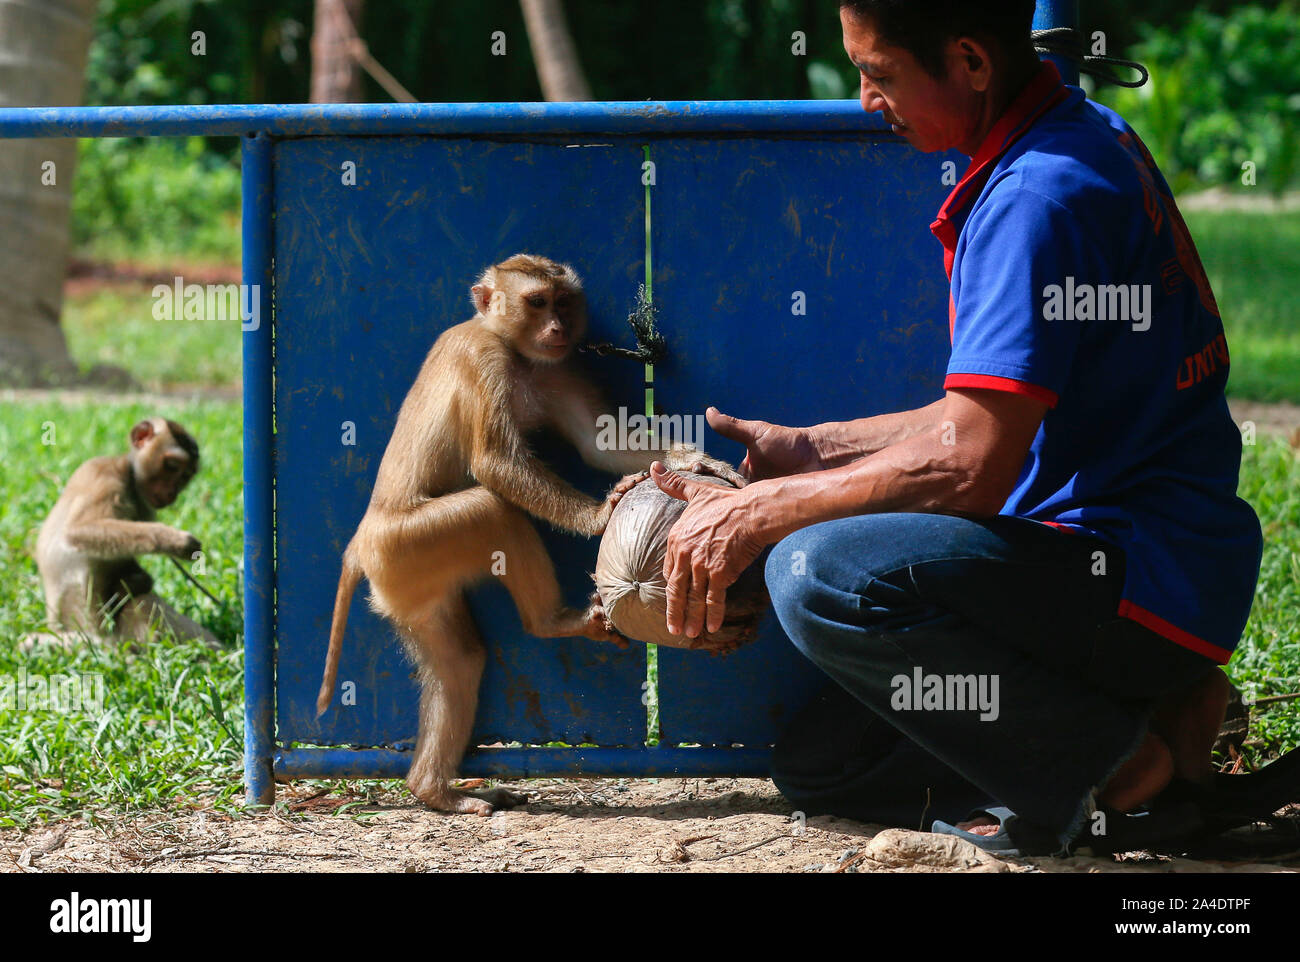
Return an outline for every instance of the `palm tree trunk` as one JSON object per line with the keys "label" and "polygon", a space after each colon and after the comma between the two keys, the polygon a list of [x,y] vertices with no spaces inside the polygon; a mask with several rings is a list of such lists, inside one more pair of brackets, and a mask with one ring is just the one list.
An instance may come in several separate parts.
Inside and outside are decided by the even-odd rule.
{"label": "palm tree trunk", "polygon": [[352,45],[357,35],[363,8],[363,0],[315,0],[312,42],[311,97],[312,103],[359,103],[363,98],[361,70],[353,55]]}
{"label": "palm tree trunk", "polygon": [[[38,384],[70,380],[77,375],[59,324],[69,242],[69,216],[77,140],[69,138],[48,140],[0,140],[0,384]],[[96,0],[0,0],[0,106],[67,106],[81,103]]]}
{"label": "palm tree trunk", "polygon": [[592,94],[581,67],[565,18],[561,0],[520,0],[527,30],[544,98],[552,102],[591,101]]}

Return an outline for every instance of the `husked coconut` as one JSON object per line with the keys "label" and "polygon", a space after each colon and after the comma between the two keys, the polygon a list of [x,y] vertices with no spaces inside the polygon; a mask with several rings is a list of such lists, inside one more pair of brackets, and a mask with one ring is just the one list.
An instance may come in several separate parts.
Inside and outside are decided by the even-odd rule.
{"label": "husked coconut", "polygon": [[[687,504],[662,492],[652,479],[646,479],[623,496],[614,511],[600,543],[594,579],[607,619],[619,633],[637,641],[673,647],[728,652],[755,640],[760,619],[769,606],[760,562],[753,563],[727,591],[725,621],[716,633],[703,633],[695,639],[669,633],[666,626],[667,592],[663,570],[668,534]],[[709,484],[728,485],[727,481],[714,476],[682,472],[683,477]]]}

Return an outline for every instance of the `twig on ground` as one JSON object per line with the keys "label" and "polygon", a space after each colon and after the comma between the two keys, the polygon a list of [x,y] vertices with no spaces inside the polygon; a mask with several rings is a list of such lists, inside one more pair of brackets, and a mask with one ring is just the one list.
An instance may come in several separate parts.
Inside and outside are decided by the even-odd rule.
{"label": "twig on ground", "polygon": [[779,839],[793,837],[786,833],[781,833],[772,836],[760,841],[741,848],[733,852],[727,853],[709,858],[700,861],[716,861],[728,858],[751,851]]}

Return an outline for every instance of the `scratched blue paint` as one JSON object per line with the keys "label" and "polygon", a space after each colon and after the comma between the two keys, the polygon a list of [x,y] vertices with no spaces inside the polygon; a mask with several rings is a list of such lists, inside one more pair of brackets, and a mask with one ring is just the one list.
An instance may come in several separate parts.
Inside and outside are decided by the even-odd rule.
{"label": "scratched blue paint", "polygon": [[260,322],[257,329],[243,332],[244,503],[245,507],[244,543],[245,725],[245,781],[248,802],[266,804],[274,800],[271,757],[274,742],[275,668],[274,630],[275,596],[275,570],[273,561],[274,509],[272,496],[274,442],[272,412],[272,219],[274,194],[272,139],[262,135],[242,141],[243,173],[242,200],[243,283],[257,291]]}
{"label": "scratched blue paint", "polygon": [[242,105],[0,108],[0,137],[84,137],[224,135],[243,136],[258,130],[275,137],[407,135],[456,136],[619,134],[643,137],[685,133],[750,133],[767,130],[788,134],[802,132],[859,134],[889,129],[879,115],[865,115],[854,100],[837,101],[692,101],[666,102],[382,104],[308,105]]}

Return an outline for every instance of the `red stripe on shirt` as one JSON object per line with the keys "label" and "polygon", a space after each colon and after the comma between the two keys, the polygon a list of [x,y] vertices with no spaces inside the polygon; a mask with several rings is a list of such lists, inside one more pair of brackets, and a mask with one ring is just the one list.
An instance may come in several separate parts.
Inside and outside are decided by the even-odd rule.
{"label": "red stripe on shirt", "polygon": [[1174,625],[1151,612],[1127,600],[1121,600],[1117,614],[1140,624],[1152,631],[1181,646],[1212,659],[1219,664],[1226,664],[1231,658],[1231,652],[1210,643]]}
{"label": "red stripe on shirt", "polygon": [[943,386],[945,390],[952,388],[971,388],[995,390],[1023,395],[1036,399],[1052,407],[1056,407],[1059,397],[1055,392],[1035,384],[1004,377],[980,374],[960,373],[951,373],[946,376]]}

